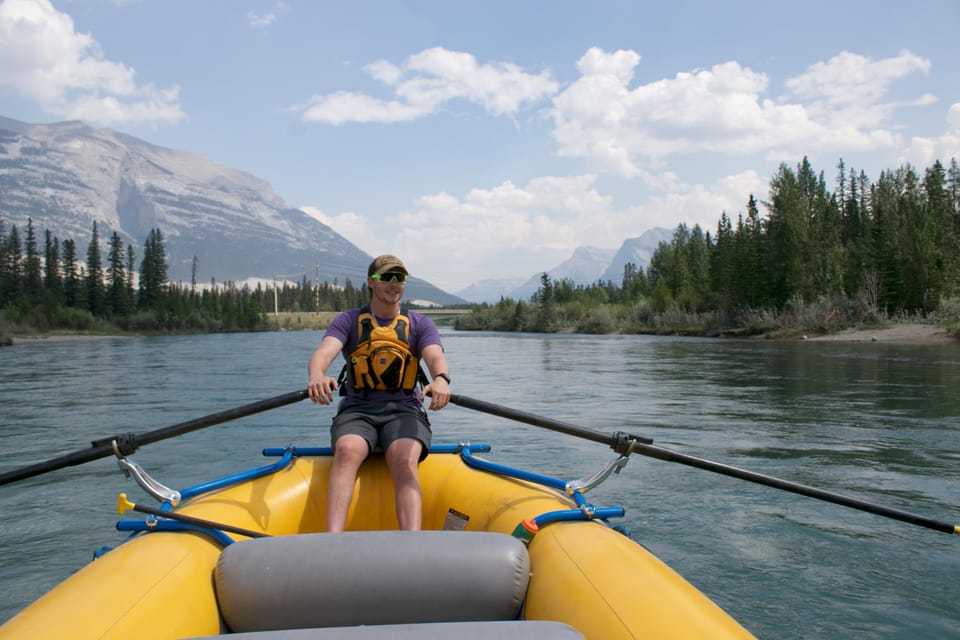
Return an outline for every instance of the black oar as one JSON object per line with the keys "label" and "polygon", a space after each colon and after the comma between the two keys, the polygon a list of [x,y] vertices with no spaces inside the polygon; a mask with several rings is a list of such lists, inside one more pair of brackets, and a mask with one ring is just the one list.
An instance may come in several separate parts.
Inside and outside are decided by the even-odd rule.
{"label": "black oar", "polygon": [[211,528],[252,538],[271,537],[269,534],[215,522],[161,509],[129,502],[125,493],[120,493],[116,510],[121,515],[128,510],[132,510],[151,515],[167,518],[202,527]]}
{"label": "black oar", "polygon": [[818,499],[950,534],[960,535],[960,525],[945,522],[804,485],[673,451],[652,444],[653,440],[618,431],[611,434],[588,429],[567,423],[455,394],[449,399],[452,403],[468,408],[606,444],[621,454],[633,452],[662,460],[679,463]]}
{"label": "black oar", "polygon": [[141,434],[127,433],[100,439],[92,442],[91,447],[22,468],[0,473],[0,486],[69,466],[74,466],[115,454],[115,446],[122,455],[130,455],[141,446],[154,443],[169,438],[300,401],[308,397],[307,390],[300,390],[205,416]]}

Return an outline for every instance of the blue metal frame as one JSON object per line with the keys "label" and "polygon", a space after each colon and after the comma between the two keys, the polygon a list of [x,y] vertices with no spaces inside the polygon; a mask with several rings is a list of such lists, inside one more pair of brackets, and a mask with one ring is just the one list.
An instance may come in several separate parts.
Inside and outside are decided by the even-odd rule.
{"label": "blue metal frame", "polygon": [[181,500],[184,501],[201,494],[257,478],[274,473],[287,467],[291,463],[296,451],[292,448],[283,450],[282,459],[274,463],[256,468],[190,487],[181,491]]}
{"label": "blue metal frame", "polygon": [[571,497],[578,508],[574,509],[549,512],[536,516],[533,520],[539,528],[555,522],[579,520],[598,520],[605,521],[610,518],[625,516],[625,510],[621,507],[610,507],[598,508],[588,502],[580,490],[569,491],[567,482],[560,479],[502,465],[474,457],[470,447],[465,447],[461,452],[461,456],[465,463],[472,468],[536,483],[541,484],[565,493]]}
{"label": "blue metal frame", "polygon": [[[599,508],[589,503],[579,490],[569,491],[567,482],[560,479],[495,463],[475,457],[474,452],[491,452],[491,445],[483,443],[476,444],[462,443],[454,445],[434,445],[430,447],[430,454],[458,454],[467,466],[479,470],[543,485],[569,495],[576,505],[575,509],[553,511],[541,514],[532,519],[539,528],[555,522],[578,520],[599,520],[605,523],[608,518],[623,517],[626,511],[621,507],[607,507]],[[276,462],[187,488],[181,491],[181,500],[186,500],[205,493],[268,475],[284,469],[292,463],[294,457],[321,456],[333,456],[332,447],[265,447],[261,453],[266,457],[281,457]],[[186,531],[206,534],[223,547],[231,544],[235,541],[221,530],[151,516],[145,520],[120,520],[116,526],[119,531],[145,532],[154,531]],[[164,510],[171,510],[173,506],[166,502],[159,507]]]}
{"label": "blue metal frame", "polygon": [[467,446],[460,451],[461,457],[467,465],[473,468],[504,476],[512,477],[540,484],[565,492],[567,482],[559,479],[507,466],[476,458],[473,455],[473,447]]}
{"label": "blue metal frame", "polygon": [[145,520],[122,520],[117,522],[116,527],[118,531],[145,532],[159,531],[176,532],[196,532],[206,535],[211,538],[218,544],[225,547],[236,542],[222,530],[171,520],[156,519],[152,516]]}

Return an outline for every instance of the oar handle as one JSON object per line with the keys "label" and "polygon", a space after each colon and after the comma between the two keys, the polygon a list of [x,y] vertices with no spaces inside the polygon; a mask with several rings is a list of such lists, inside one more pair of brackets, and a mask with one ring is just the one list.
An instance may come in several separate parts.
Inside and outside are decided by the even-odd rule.
{"label": "oar handle", "polygon": [[120,434],[92,441],[90,448],[80,450],[55,458],[18,469],[0,473],[0,486],[70,466],[74,466],[113,455],[115,441],[119,444],[121,453],[127,455],[133,453],[138,447],[232,420],[244,417],[303,400],[308,397],[308,391],[304,389],[219,412],[138,435],[132,433]]}

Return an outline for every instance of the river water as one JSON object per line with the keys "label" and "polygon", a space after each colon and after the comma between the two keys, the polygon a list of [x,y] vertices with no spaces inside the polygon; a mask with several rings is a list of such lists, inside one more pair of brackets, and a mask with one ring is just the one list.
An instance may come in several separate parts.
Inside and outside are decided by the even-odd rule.
{"label": "river water", "polygon": [[[603,431],[622,430],[651,437],[662,447],[960,524],[960,345],[934,346],[692,339],[663,337],[465,333],[443,330],[456,393]],[[960,638],[960,538],[682,465],[633,455],[624,471],[587,496],[598,506],[624,505],[631,534],[762,638]],[[0,349],[0,472],[87,447],[90,440],[128,431],[141,433],[305,387],[306,363],[321,335],[314,332],[97,339],[32,344]],[[0,622],[89,561],[93,550],[123,540],[113,528],[118,492],[142,496],[108,458],[0,487]],[[262,446],[327,445],[330,410],[303,402],[147,446],[133,457],[160,480],[176,488],[261,464]],[[432,416],[436,442],[490,442],[492,459],[569,479],[592,473],[614,454],[603,445],[453,406]]]}

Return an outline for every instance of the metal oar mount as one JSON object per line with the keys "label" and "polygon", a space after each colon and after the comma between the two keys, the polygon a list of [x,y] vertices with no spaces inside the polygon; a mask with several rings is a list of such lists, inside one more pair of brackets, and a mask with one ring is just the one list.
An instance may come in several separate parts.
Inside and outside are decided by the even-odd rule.
{"label": "metal oar mount", "polygon": [[22,468],[0,473],[0,485],[6,484],[32,477],[69,466],[74,466],[116,454],[130,455],[139,447],[215,425],[300,401],[308,397],[308,392],[304,389],[241,406],[141,434],[125,433],[96,440],[91,443],[91,447]]}
{"label": "metal oar mount", "polygon": [[460,406],[605,444],[622,454],[636,453],[666,461],[678,463],[806,496],[942,532],[960,536],[960,525],[946,522],[793,482],[677,452],[653,445],[653,440],[620,432],[606,433],[582,427],[460,395],[455,394],[450,397],[451,402]]}

